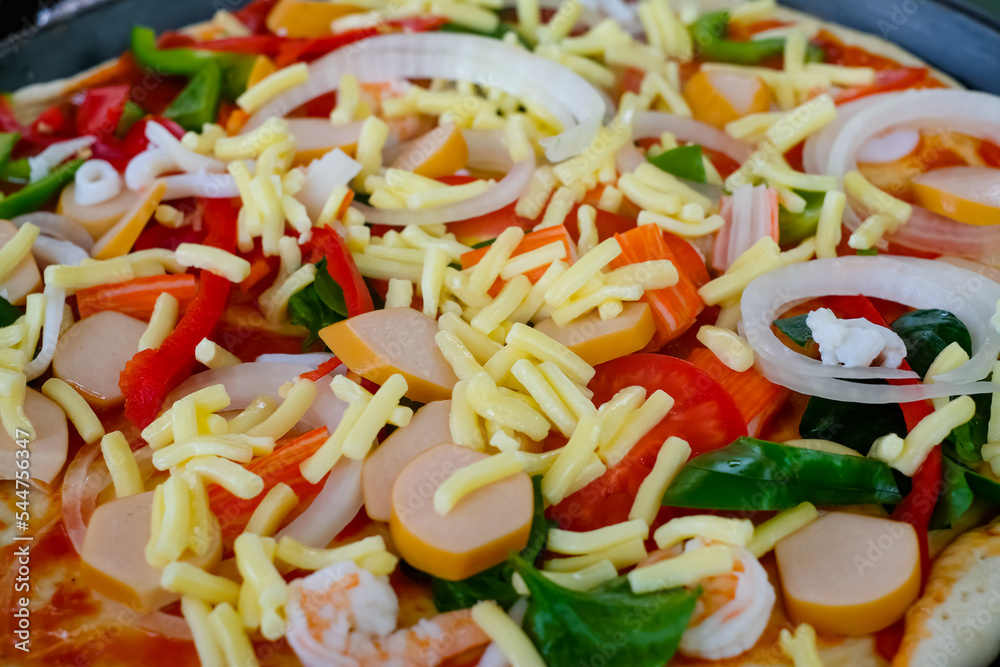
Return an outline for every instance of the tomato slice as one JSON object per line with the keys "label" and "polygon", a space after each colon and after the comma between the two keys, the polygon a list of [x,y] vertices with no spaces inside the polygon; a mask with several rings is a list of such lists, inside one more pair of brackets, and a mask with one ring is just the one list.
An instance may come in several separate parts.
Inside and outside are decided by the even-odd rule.
{"label": "tomato slice", "polygon": [[565,529],[583,532],[626,521],[640,484],[651,470],[662,443],[670,436],[681,437],[689,443],[694,456],[726,446],[739,437],[747,435],[746,425],[734,400],[709,374],[687,361],[659,354],[636,353],[598,365],[589,387],[594,392],[593,403],[600,406],[621,389],[630,386],[643,386],[649,395],[660,388],[675,399],[674,407],[666,417],[638,443],[622,461],[592,483],[547,510],[547,516]]}

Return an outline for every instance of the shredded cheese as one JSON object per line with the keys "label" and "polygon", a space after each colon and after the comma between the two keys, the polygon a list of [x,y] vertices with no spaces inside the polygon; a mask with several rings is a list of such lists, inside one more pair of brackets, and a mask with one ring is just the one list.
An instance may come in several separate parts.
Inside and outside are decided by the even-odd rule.
{"label": "shredded cheese", "polygon": [[39,228],[31,223],[25,223],[18,230],[13,237],[0,247],[0,282],[7,278],[21,263],[25,259],[30,256],[32,247],[40,232]]}
{"label": "shredded cheese", "polygon": [[672,435],[663,444],[658,453],[653,468],[641,483],[629,513],[629,519],[640,519],[648,525],[652,525],[660,508],[662,499],[671,482],[689,458],[691,451],[690,445],[682,439]]}
{"label": "shredded cheese", "polygon": [[807,623],[801,623],[796,627],[794,635],[786,628],[782,628],[779,634],[779,642],[782,652],[793,661],[794,667],[824,667],[818,651],[816,633],[812,626]]}
{"label": "shredded cheese", "polygon": [[263,479],[258,475],[248,470],[239,464],[224,458],[212,456],[198,456],[187,461],[184,465],[185,469],[221,486],[228,491],[239,498],[246,499],[254,498],[262,492],[264,487]]}
{"label": "shredded cheese", "polygon": [[455,443],[477,451],[483,451],[485,447],[485,442],[479,422],[479,418],[468,399],[467,393],[468,381],[461,381],[455,384],[452,395],[452,404],[449,416],[449,430]]}
{"label": "shredded cheese", "polygon": [[352,561],[361,566],[368,557],[386,551],[386,546],[384,540],[381,536],[371,536],[344,546],[333,548],[317,548],[309,547],[289,536],[285,536],[277,543],[276,558],[296,568],[308,570],[318,570],[340,562]]}
{"label": "shredded cheese", "polygon": [[111,475],[116,497],[120,498],[145,492],[143,481],[139,471],[137,463],[128,442],[119,430],[103,436],[101,440],[101,450],[106,464]]}
{"label": "shredded cheese", "polygon": [[272,73],[242,93],[236,100],[237,105],[248,114],[254,112],[263,106],[270,100],[281,93],[308,82],[308,65],[304,63],[296,63]]}
{"label": "shredded cheese", "polygon": [[269,437],[276,440],[282,437],[298,423],[310,408],[318,393],[315,383],[309,380],[297,379],[280,406],[262,422],[247,430],[247,435],[259,437]]}
{"label": "shredded cheese", "polygon": [[710,325],[702,325],[697,334],[697,340],[712,352],[725,366],[737,372],[743,372],[749,370],[754,365],[754,352],[746,340],[731,330]]}
{"label": "shredded cheese", "polygon": [[95,442],[105,436],[105,428],[90,405],[86,401],[72,386],[58,378],[51,378],[42,385],[42,393],[53,401],[57,403],[73,424],[84,441],[88,444]]}
{"label": "shredded cheese", "polygon": [[760,558],[771,550],[781,540],[813,522],[818,516],[818,512],[813,504],[808,502],[803,502],[794,508],[784,511],[761,524],[754,529],[753,536],[746,546],[755,557]]}
{"label": "shredded cheese", "polygon": [[745,546],[754,535],[754,525],[749,519],[733,519],[709,515],[693,515],[672,519],[656,530],[654,537],[658,547],[665,549],[686,540],[698,537],[712,541],[737,546]]}
{"label": "shredded cheese", "polygon": [[853,171],[844,175],[843,180],[844,190],[847,195],[856,200],[871,214],[886,214],[893,218],[900,224],[906,223],[912,214],[913,206],[889,194],[878,188],[869,181],[859,171]]}
{"label": "shredded cheese", "polygon": [[235,605],[238,601],[240,586],[236,582],[221,576],[211,574],[187,562],[179,561],[168,564],[161,573],[160,585],[166,590],[211,604],[219,604],[225,602]]}
{"label": "shredded cheese", "polygon": [[242,282],[250,275],[251,265],[247,260],[221,249],[199,244],[183,243],[178,246],[176,253],[177,260],[182,266],[202,269],[225,278],[234,283]]}
{"label": "shredded cheese", "polygon": [[585,385],[591,380],[595,373],[594,369],[575,353],[538,330],[519,323],[515,323],[506,337],[506,344],[519,348],[543,361],[549,361],[567,375],[573,382]]}
{"label": "shredded cheese", "polygon": [[511,372],[518,381],[524,386],[528,393],[537,403],[542,411],[564,436],[570,437],[578,425],[578,418],[565,403],[550,383],[536,366],[527,359],[520,359],[511,366]]}
{"label": "shredded cheese", "polygon": [[435,335],[435,343],[450,366],[460,380],[468,380],[485,371],[469,350],[456,335],[448,331],[440,330]]}
{"label": "shredded cheese", "polygon": [[208,614],[208,625],[216,644],[220,646],[225,657],[225,663],[229,665],[240,665],[240,667],[258,667],[259,663],[254,649],[244,630],[244,624],[230,603],[225,602],[215,607],[212,612]]}
{"label": "shredded cheese", "polygon": [[478,603],[472,607],[471,615],[474,621],[499,649],[509,663],[516,667],[545,667],[545,663],[532,642],[516,623],[494,602],[490,601]]}
{"label": "shredded cheese", "polygon": [[351,427],[344,440],[343,447],[343,454],[349,458],[356,460],[363,460],[371,448],[379,431],[383,428],[392,416],[408,387],[405,378],[399,374],[394,374],[382,385],[365,407],[356,424]]}
{"label": "shredded cheese", "polygon": [[139,351],[158,348],[166,339],[176,326],[179,308],[179,302],[173,295],[167,292],[163,292],[157,297],[149,323],[139,341]]}
{"label": "shredded cheese", "polygon": [[932,449],[943,441],[953,429],[968,422],[975,414],[975,404],[971,396],[958,396],[922,419],[905,437],[903,452],[889,464],[906,475],[912,477],[922,464]]}
{"label": "shredded cheese", "polygon": [[521,472],[524,467],[513,453],[507,452],[494,455],[458,469],[439,485],[434,494],[433,501],[435,511],[443,516],[448,513],[466,496],[481,488]]}
{"label": "shredded cheese", "polygon": [[642,538],[636,537],[620,544],[584,555],[561,558],[551,559],[542,564],[545,570],[553,572],[576,572],[592,566],[603,560],[609,560],[618,570],[635,565],[645,559],[648,555]]}
{"label": "shredded cheese", "polygon": [[241,364],[241,360],[237,357],[209,339],[206,338],[201,340],[195,348],[195,356],[196,360],[211,369],[221,368]]}
{"label": "shredded cheese", "polygon": [[657,390],[647,398],[643,404],[633,413],[614,436],[597,451],[608,466],[613,466],[620,462],[637,443],[669,413],[674,404],[674,399],[661,390]]}
{"label": "shredded cheese", "polygon": [[550,504],[558,504],[568,493],[569,488],[587,464],[590,456],[596,450],[600,433],[600,421],[595,413],[581,418],[577,427],[542,480],[542,494]]}
{"label": "shredded cheese", "polygon": [[838,255],[836,249],[841,240],[842,232],[842,218],[846,203],[846,197],[842,192],[830,190],[824,197],[816,232],[816,257],[821,258],[834,258]]}
{"label": "shredded cheese", "polygon": [[549,530],[547,540],[547,549],[555,553],[570,555],[581,555],[606,549],[636,538],[648,539],[649,527],[643,520],[630,520],[602,528],[584,532],[573,532],[554,528]]}
{"label": "shredded cheese", "polygon": [[674,587],[694,585],[705,578],[731,572],[734,566],[734,552],[731,547],[724,545],[712,545],[686,552],[674,557],[632,571],[626,575],[632,591],[637,594],[649,593]]}

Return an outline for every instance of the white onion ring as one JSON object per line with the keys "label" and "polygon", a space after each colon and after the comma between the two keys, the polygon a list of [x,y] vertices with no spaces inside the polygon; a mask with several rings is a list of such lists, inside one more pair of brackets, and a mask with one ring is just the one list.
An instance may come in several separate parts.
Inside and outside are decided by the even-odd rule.
{"label": "white onion ring", "polygon": [[319,352],[314,353],[292,354],[281,354],[271,353],[259,355],[255,360],[256,363],[271,363],[294,364],[316,367],[334,358],[334,354]]}
{"label": "white onion ring", "polygon": [[92,443],[81,448],[69,465],[64,475],[62,486],[62,514],[67,534],[77,554],[82,554],[83,543],[90,518],[96,506],[97,496],[111,481],[110,473],[92,465],[102,457],[99,443]]}
{"label": "white onion ring", "polygon": [[168,130],[157,122],[151,121],[145,125],[145,135],[152,146],[164,150],[177,165],[182,170],[189,173],[195,173],[199,171],[214,172],[226,172],[226,166],[223,162],[207,156],[199,154],[183,146],[180,141]]}
{"label": "white onion ring", "polygon": [[72,242],[39,235],[32,247],[32,252],[41,270],[52,264],[75,266],[90,258],[89,252]]}
{"label": "white onion ring", "polygon": [[196,173],[177,174],[161,178],[167,187],[162,200],[167,201],[189,197],[199,197],[217,199],[225,199],[241,196],[231,175],[227,174],[217,174],[200,171]]}
{"label": "white onion ring", "polygon": [[76,172],[74,177],[76,186],[74,196],[76,203],[84,206],[100,204],[113,198],[121,192],[122,186],[122,180],[116,169],[106,160],[96,159],[91,159],[82,164]]}
{"label": "white onion ring", "polygon": [[90,592],[100,600],[106,611],[110,612],[117,619],[128,619],[129,624],[133,627],[165,637],[185,641],[193,640],[189,625],[184,617],[157,611],[140,614],[128,606],[106,597],[95,591]]}
{"label": "white onion ring", "polygon": [[[757,368],[771,381],[801,393],[835,400],[862,403],[897,403],[958,395],[995,392],[1000,386],[983,381],[1000,353],[1000,336],[990,323],[1000,296],[1000,285],[962,268],[936,261],[883,255],[875,257],[851,256],[818,260],[781,267],[751,282],[742,296],[740,330],[757,354]],[[936,376],[934,384],[898,385],[874,385],[849,382],[845,379],[890,379],[917,378],[916,373],[884,368],[846,368],[839,366],[826,366],[783,345],[771,330],[771,322],[789,307],[814,297],[858,294],[889,300],[916,308],[943,308],[953,313],[968,327],[975,353],[970,360],[952,371]]]}
{"label": "white onion ring", "polygon": [[663,132],[670,132],[679,139],[700,145],[705,148],[722,153],[741,164],[749,158],[753,151],[753,147],[747,143],[733,138],[716,128],[696,120],[662,112],[648,111],[635,114],[632,132],[633,140],[648,138],[659,138]]}
{"label": "white onion ring", "polygon": [[588,148],[610,107],[605,97],[584,79],[565,67],[497,40],[473,35],[440,33],[378,35],[364,41],[364,49],[339,49],[311,63],[307,82],[275,98],[251,117],[245,126],[249,132],[270,117],[282,117],[312,99],[336,90],[342,74],[351,72],[363,82],[377,82],[398,79],[441,79],[470,82],[499,89],[547,110],[563,124],[565,131],[560,135],[543,140],[547,155],[551,161],[563,160]]}
{"label": "white onion ring", "polygon": [[65,290],[46,286],[44,292],[46,299],[45,317],[41,348],[36,357],[25,366],[24,373],[28,381],[36,379],[46,371],[51,363],[57,346],[63,319],[66,294]]}
{"label": "white onion ring", "polygon": [[308,546],[324,549],[345,528],[361,509],[364,503],[361,485],[361,473],[362,461],[354,461],[343,457],[333,468],[320,492],[306,510],[276,534],[276,540],[287,535]]}
{"label": "white onion ring", "polygon": [[859,162],[875,164],[883,164],[893,162],[911,154],[916,148],[921,140],[919,131],[911,129],[900,129],[872,138],[859,149],[856,156]]}
{"label": "white onion ring", "polygon": [[[861,110],[845,123],[831,146],[825,172],[840,178],[857,167],[856,155],[859,149],[873,137],[895,127],[920,128],[946,127],[951,131],[996,141],[1000,138],[1000,98],[988,94],[961,90],[933,89],[910,91],[890,96]],[[927,252],[953,254],[976,258],[1000,252],[1000,227],[967,225],[916,206],[910,220],[887,239],[901,245]],[[862,223],[854,208],[850,207],[845,211],[844,224],[853,231]]]}
{"label": "white onion ring", "polygon": [[535,162],[533,157],[518,163],[497,183],[482,194],[455,203],[422,210],[413,211],[405,209],[378,209],[358,202],[351,205],[363,213],[367,222],[394,226],[419,225],[428,225],[436,223],[448,223],[472,218],[494,212],[517,200],[526,187],[534,172]]}
{"label": "white onion ring", "polygon": [[325,154],[319,159],[312,162],[306,169],[306,177],[302,188],[295,196],[305,207],[312,221],[318,219],[333,189],[338,186],[347,184],[361,171],[361,165],[337,147]]}
{"label": "white onion ring", "polygon": [[877,95],[869,96],[838,106],[836,118],[819,131],[810,135],[805,141],[803,152],[803,166],[806,173],[817,174],[824,174],[831,148],[846,123],[861,111],[875,104],[880,103],[901,93],[885,93]]}
{"label": "white onion ring", "polygon": [[75,156],[83,149],[95,144],[98,137],[87,135],[51,144],[37,155],[27,158],[30,170],[29,182],[35,182],[48,175],[51,171],[70,158]]}
{"label": "white onion ring", "polygon": [[36,211],[11,218],[12,224],[19,228],[24,224],[29,222],[39,227],[41,234],[60,240],[68,241],[88,251],[93,247],[94,240],[87,231],[77,222],[65,216],[47,211]]}
{"label": "white onion ring", "polygon": [[150,147],[136,155],[127,165],[124,174],[125,185],[134,192],[150,186],[157,178],[166,173],[178,171],[180,168],[173,158],[163,149]]}
{"label": "white onion ring", "polygon": [[468,159],[467,168],[504,173],[509,172],[515,164],[503,142],[503,130],[463,129],[462,134],[468,149]]}

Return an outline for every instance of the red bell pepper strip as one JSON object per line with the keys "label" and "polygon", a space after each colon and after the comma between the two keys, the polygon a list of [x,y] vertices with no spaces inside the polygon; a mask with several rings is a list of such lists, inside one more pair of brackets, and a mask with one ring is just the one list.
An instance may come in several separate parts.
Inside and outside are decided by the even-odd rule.
{"label": "red bell pepper strip", "polygon": [[76,124],[76,130],[79,135],[95,135],[100,138],[114,133],[118,125],[130,93],[130,87],[126,85],[116,85],[87,90],[77,111]]}
{"label": "red bell pepper strip", "polygon": [[[203,339],[211,336],[226,308],[231,286],[231,281],[206,271],[201,271],[198,293],[187,308],[183,317],[159,348],[140,351],[130,360],[120,375],[119,384],[125,398],[125,414],[141,430],[156,418],[167,394],[187,377],[194,363],[195,346]],[[238,208],[229,200],[210,199],[204,202],[204,222],[208,231],[204,244],[231,252],[235,251]]]}
{"label": "red bell pepper strip", "polygon": [[279,0],[253,0],[248,5],[233,13],[241,22],[255,34],[262,34],[267,32],[266,21],[267,17]]}
{"label": "red bell pepper strip", "polygon": [[314,382],[316,382],[335,370],[341,363],[335,356],[329,360],[320,364],[316,370],[307,372],[300,374],[300,378]]}
{"label": "red bell pepper strip", "polygon": [[308,62],[342,47],[377,35],[381,33],[378,27],[369,27],[338,34],[309,39],[284,40],[279,47],[274,63],[280,68],[296,62]]}
{"label": "red bell pepper strip", "polygon": [[888,92],[927,87],[929,83],[933,83],[926,68],[915,68],[910,67],[895,69],[883,70],[876,73],[875,81],[872,85],[856,88],[849,88],[838,94],[835,99],[836,104],[842,104],[873,95]]}
{"label": "red bell pepper strip", "polygon": [[309,262],[318,262],[321,258],[326,258],[326,268],[331,277],[343,291],[349,318],[372,311],[374,307],[371,295],[344,241],[335,230],[325,227],[313,230],[312,237],[307,245]]}
{"label": "red bell pepper strip", "polygon": [[[942,487],[942,457],[940,447],[935,447],[912,478],[912,490],[895,509],[892,518],[912,525],[917,533],[920,550],[922,578],[925,583],[929,574],[931,562],[927,537],[929,522]],[[885,320],[869,299],[863,296],[834,296],[825,298],[824,302],[842,316],[850,318],[862,318],[881,326],[887,326]],[[932,406],[925,400],[899,404],[907,427],[910,431],[925,417],[933,412]],[[918,384],[916,379],[889,381],[892,385]],[[899,368],[910,370],[908,363],[904,360]]]}

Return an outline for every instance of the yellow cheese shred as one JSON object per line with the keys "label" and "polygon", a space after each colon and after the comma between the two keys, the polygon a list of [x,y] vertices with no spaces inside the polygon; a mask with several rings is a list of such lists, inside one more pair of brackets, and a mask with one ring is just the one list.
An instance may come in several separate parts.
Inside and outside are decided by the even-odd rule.
{"label": "yellow cheese shred", "polygon": [[439,485],[434,494],[433,500],[435,511],[443,516],[448,513],[466,496],[481,488],[522,471],[523,465],[511,451],[494,455],[458,469]]}

